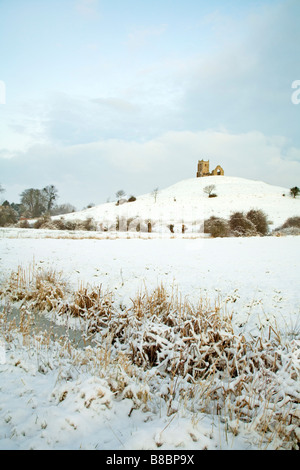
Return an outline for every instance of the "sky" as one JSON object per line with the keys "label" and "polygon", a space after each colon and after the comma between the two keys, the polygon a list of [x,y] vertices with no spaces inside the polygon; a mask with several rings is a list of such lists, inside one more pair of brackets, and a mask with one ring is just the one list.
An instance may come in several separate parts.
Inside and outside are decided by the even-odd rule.
{"label": "sky", "polygon": [[253,179],[284,187],[300,186],[300,0],[29,0],[0,0],[0,184],[6,190],[0,197],[19,203],[21,191],[30,188],[41,188],[52,183],[58,189],[59,204],[71,203],[79,210],[91,203],[98,204],[116,199],[115,193],[122,188],[128,195],[138,195],[150,192],[157,187],[162,189],[183,179],[196,177],[197,160],[210,160],[211,168],[221,164],[226,175]]}

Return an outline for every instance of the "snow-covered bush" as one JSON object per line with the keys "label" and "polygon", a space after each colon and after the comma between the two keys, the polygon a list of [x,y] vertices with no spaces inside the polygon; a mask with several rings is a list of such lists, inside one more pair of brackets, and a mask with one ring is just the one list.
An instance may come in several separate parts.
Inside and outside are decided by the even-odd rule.
{"label": "snow-covered bush", "polygon": [[209,233],[212,237],[216,238],[217,237],[228,237],[230,234],[230,228],[228,223],[225,219],[213,216],[210,217],[210,218],[204,221],[204,233]]}
{"label": "snow-covered bush", "polygon": [[266,214],[261,210],[258,210],[252,209],[246,213],[246,218],[249,220],[253,223],[255,227],[257,232],[261,235],[267,235],[268,231],[268,219]]}
{"label": "snow-covered bush", "polygon": [[48,215],[44,215],[36,220],[34,224],[34,228],[39,229],[62,230],[76,230],[93,231],[97,230],[97,224],[93,218],[89,217],[83,220],[77,219],[79,220],[73,219],[74,220],[65,219],[63,216],[58,219],[53,219]]}
{"label": "snow-covered bush", "polygon": [[287,219],[281,227],[282,228],[288,228],[293,227],[300,228],[300,216],[295,216]]}
{"label": "snow-covered bush", "polygon": [[295,236],[300,235],[300,218],[299,216],[295,216],[287,219],[282,226],[279,227],[275,229],[272,233],[273,235],[278,236],[285,236],[290,235]]}
{"label": "snow-covered bush", "polygon": [[230,216],[229,220],[229,224],[231,231],[233,235],[238,237],[243,236],[253,236],[257,235],[257,232],[255,224],[245,216],[243,212],[235,212]]}
{"label": "snow-covered bush", "polygon": [[223,237],[234,236],[238,237],[243,236],[255,236],[259,235],[263,236],[268,234],[268,222],[266,214],[261,210],[250,209],[246,215],[242,212],[236,212],[231,215],[228,221],[223,218],[212,216],[204,222],[204,233],[209,233],[213,237]]}
{"label": "snow-covered bush", "polygon": [[89,231],[96,231],[97,229],[97,225],[93,218],[91,217],[89,217],[84,220],[83,220],[79,226],[79,229]]}

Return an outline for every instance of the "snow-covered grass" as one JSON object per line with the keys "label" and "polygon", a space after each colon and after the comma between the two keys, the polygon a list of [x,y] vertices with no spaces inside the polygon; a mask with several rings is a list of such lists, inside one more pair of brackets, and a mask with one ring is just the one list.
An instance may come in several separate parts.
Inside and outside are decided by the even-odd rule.
{"label": "snow-covered grass", "polygon": [[[0,239],[1,255],[1,289],[4,306],[0,326],[0,448],[31,448],[162,449],[250,449],[297,448],[299,440],[299,377],[300,369],[299,346],[299,237],[285,237],[209,239],[124,239],[106,240],[86,239],[4,238]],[[82,331],[86,339],[93,333],[98,345],[89,342],[84,349],[77,347],[66,338],[54,338],[50,328],[39,330],[43,317]],[[13,302],[22,313],[17,323],[10,314],[10,306]]]}
{"label": "snow-covered grass", "polygon": [[[33,316],[31,311],[41,300],[40,286],[36,285],[23,305],[19,326],[8,320],[9,314],[7,307],[2,311],[1,334],[6,345],[8,358],[2,369],[8,382],[13,377],[22,382],[25,387],[19,384],[17,394],[10,390],[14,398],[2,416],[5,423],[3,445],[36,448],[71,446],[66,440],[71,428],[76,432],[76,443],[83,449],[87,446],[106,448],[106,424],[112,421],[109,413],[118,414],[126,433],[117,426],[119,444],[113,443],[114,448],[182,449],[197,448],[295,448],[299,439],[298,427],[299,419],[297,381],[299,377],[299,351],[296,341],[282,342],[279,332],[269,330],[268,338],[261,336],[249,342],[241,335],[234,335],[229,318],[222,318],[218,309],[192,311],[190,305],[174,305],[174,299],[169,300],[162,287],[146,298],[134,298],[132,309],[118,314],[110,309],[101,315],[96,328],[92,316],[92,304],[100,302],[93,297],[93,292],[85,292],[85,305],[89,301],[89,307],[80,311],[86,322],[92,321],[93,330],[97,332],[99,344],[96,348],[87,347],[83,351],[73,347],[67,340],[52,341],[49,332],[33,333]],[[101,425],[96,441],[93,435],[81,436],[87,422],[101,415]],[[44,387],[49,386],[47,399],[42,389],[43,401],[38,405],[36,397],[36,383],[31,390],[26,389],[28,381],[41,383],[41,376],[45,376]],[[132,448],[132,429],[139,424],[145,440],[139,441],[135,434]],[[18,406],[25,403],[21,398],[24,394],[28,401],[25,407],[26,423]],[[22,285],[17,281],[16,292],[21,298]],[[14,296],[13,283],[9,282],[8,293]],[[53,410],[56,418],[57,432],[49,409]],[[173,421],[177,424],[177,429],[167,429]],[[1,388],[2,395],[7,388],[7,384]],[[207,426],[198,426],[203,419]],[[55,299],[56,286],[52,285]],[[153,423],[157,429],[153,433]],[[159,431],[157,425],[163,426]],[[128,437],[128,426],[131,433]]]}

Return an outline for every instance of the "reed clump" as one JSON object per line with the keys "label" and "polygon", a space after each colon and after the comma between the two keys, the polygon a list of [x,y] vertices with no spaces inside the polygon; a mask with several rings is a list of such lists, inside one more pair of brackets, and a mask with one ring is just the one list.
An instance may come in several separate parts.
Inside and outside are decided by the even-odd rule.
{"label": "reed clump", "polygon": [[1,287],[0,296],[8,298],[14,302],[26,303],[29,306],[36,311],[52,310],[57,307],[65,295],[66,283],[63,279],[61,274],[52,269],[45,270],[34,265],[26,269],[20,266],[16,272],[12,272],[6,283]]}
{"label": "reed clump", "polygon": [[57,310],[58,314],[62,316],[67,315],[84,320],[86,324],[86,330],[90,335],[98,332],[110,322],[113,312],[113,307],[114,301],[111,293],[107,292],[102,292],[102,287],[100,286],[96,287],[82,286],[77,291],[73,292],[69,298],[60,304]]}
{"label": "reed clump", "polygon": [[[169,292],[163,284],[150,291],[145,288],[133,297],[128,306],[118,308],[113,295],[103,291],[102,286],[82,286],[76,291],[70,292],[62,277],[53,271],[33,270],[29,272],[19,269],[2,288],[1,295],[26,306],[33,311],[53,311],[56,315],[78,318],[86,325],[85,331],[97,338],[100,346],[97,350],[90,349],[80,358],[81,366],[93,363],[98,375],[105,374],[113,393],[135,400],[136,406],[147,406],[161,388],[160,397],[168,403],[169,414],[175,413],[178,408],[178,402],[185,403],[196,412],[215,413],[229,422],[228,427],[236,435],[241,424],[259,433],[262,447],[276,439],[280,448],[297,448],[299,444],[300,411],[299,406],[300,386],[300,359],[299,336],[294,334],[291,339],[283,336],[273,325],[255,337],[243,335],[235,331],[232,316],[226,315],[217,303],[212,304],[206,299],[200,299],[197,305],[193,305],[174,290]],[[27,332],[30,319],[23,317],[23,331]]]}

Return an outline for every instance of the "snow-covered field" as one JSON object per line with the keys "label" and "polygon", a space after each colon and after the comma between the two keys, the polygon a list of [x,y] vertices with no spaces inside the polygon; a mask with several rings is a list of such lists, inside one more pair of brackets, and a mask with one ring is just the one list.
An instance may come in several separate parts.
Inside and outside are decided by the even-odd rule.
{"label": "snow-covered field", "polygon": [[[101,373],[101,361],[92,349],[68,352],[56,343],[48,340],[43,342],[40,335],[29,343],[21,332],[10,333],[2,326],[0,341],[0,449],[118,449],[122,450],[145,449],[237,449],[274,448],[279,444],[276,437],[267,444],[252,426],[219,414],[202,412],[193,404],[174,400],[175,412],[170,414],[161,392],[168,384],[156,377],[156,387],[149,391],[146,377],[143,376],[145,390],[151,397],[149,406],[142,406],[138,394],[142,390],[136,374],[131,377],[131,394],[116,397],[108,381]],[[268,237],[212,239],[130,239],[102,240],[88,239],[4,238],[0,240],[1,264],[1,284],[21,265],[25,270],[34,263],[37,268],[61,270],[69,286],[77,290],[80,284],[100,285],[113,292],[117,303],[124,309],[140,288],[150,290],[161,283],[169,290],[175,289],[194,304],[201,298],[216,302],[228,313],[232,312],[235,331],[255,335],[263,325],[276,324],[285,337],[290,333],[299,334],[299,291],[300,237]],[[293,393],[299,397],[299,379]],[[294,356],[295,366],[299,370],[299,357]],[[79,358],[85,354],[85,361]]]}
{"label": "snow-covered field", "polygon": [[[260,209],[266,213],[273,229],[282,225],[288,217],[299,215],[299,198],[293,199],[287,189],[239,178],[210,177],[186,180],[159,192],[138,197],[137,201],[120,205],[109,203],[64,216],[65,220],[93,218],[101,231],[92,232],[6,228],[0,229],[0,296],[2,303],[0,314],[0,449],[29,449],[170,450],[296,448],[300,439],[300,358],[299,354],[300,318],[299,314],[300,236],[233,238],[210,238],[199,231],[202,221],[212,215],[228,218],[232,212]],[[50,320],[62,324],[63,328],[87,328],[95,318],[99,321],[98,344],[89,343],[83,348],[54,337]],[[92,306],[85,304],[81,320],[70,315],[59,315],[58,311],[70,312],[76,291]],[[131,221],[130,231],[115,231],[116,219]],[[203,190],[207,184],[214,184],[217,197],[209,199]],[[13,299],[21,315],[17,324],[10,313]],[[40,281],[32,292],[29,280],[35,276],[41,273]],[[48,311],[32,312],[34,305],[47,306]],[[147,233],[147,223],[151,219],[153,233]],[[168,224],[174,224],[174,234],[169,231]],[[167,300],[175,295],[178,303]],[[155,304],[156,310],[144,313]],[[180,233],[184,222],[187,232]],[[100,301],[100,292],[108,296]],[[138,223],[142,231],[135,231]]]}

